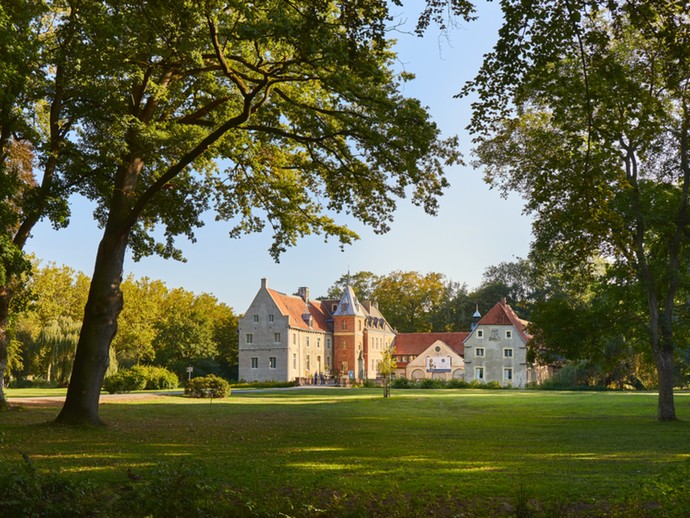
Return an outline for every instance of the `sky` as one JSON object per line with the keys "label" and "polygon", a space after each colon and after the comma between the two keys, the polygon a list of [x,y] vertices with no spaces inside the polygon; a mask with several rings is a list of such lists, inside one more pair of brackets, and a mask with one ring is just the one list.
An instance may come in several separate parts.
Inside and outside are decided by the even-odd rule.
{"label": "sky", "polygon": [[[470,99],[454,99],[464,82],[473,78],[480,67],[482,58],[494,45],[501,19],[498,3],[476,2],[478,20],[468,23],[459,21],[444,34],[433,28],[421,39],[412,33],[422,2],[416,0],[392,9],[398,26],[391,34],[397,41],[398,69],[415,74],[416,78],[404,85],[404,95],[421,99],[445,137],[459,134],[466,165],[449,167],[445,172],[451,185],[441,199],[437,217],[430,216],[407,200],[400,200],[390,232],[380,235],[344,216],[337,221],[348,221],[361,239],[342,251],[336,239],[325,242],[321,236],[307,237],[283,254],[278,264],[269,256],[270,232],[229,239],[229,224],[216,222],[210,213],[206,225],[196,232],[197,243],[178,242],[188,262],[182,263],[150,256],[135,263],[129,255],[125,263],[125,275],[163,280],[169,288],[180,287],[196,293],[210,293],[239,313],[245,312],[260,286],[261,278],[267,278],[269,287],[285,293],[295,293],[300,286],[309,287],[313,298],[324,294],[346,272],[370,271],[380,276],[396,271],[440,272],[450,280],[466,284],[470,289],[478,286],[487,267],[528,255],[532,222],[523,212],[523,202],[516,193],[504,199],[484,182],[482,170],[472,168],[470,137],[465,130],[470,118]],[[83,199],[74,197],[71,222],[67,229],[56,231],[46,221],[37,226],[26,249],[45,263],[52,262],[91,275],[101,232],[92,218],[93,207]]]}

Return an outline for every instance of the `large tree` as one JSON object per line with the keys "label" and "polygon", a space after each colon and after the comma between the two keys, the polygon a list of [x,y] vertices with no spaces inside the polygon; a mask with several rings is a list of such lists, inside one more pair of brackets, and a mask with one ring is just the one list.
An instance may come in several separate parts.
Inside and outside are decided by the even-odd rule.
{"label": "large tree", "polygon": [[439,310],[446,299],[446,289],[448,285],[445,276],[439,273],[433,272],[427,274],[411,271],[396,271],[384,276],[380,277],[374,291],[374,298],[379,304],[380,311],[391,325],[400,332],[427,332],[433,330],[433,315]]}
{"label": "large tree", "polygon": [[375,288],[380,279],[380,277],[369,271],[362,271],[352,274],[348,273],[341,276],[328,290],[326,298],[333,299],[338,299],[342,296],[344,289],[348,286],[352,287],[359,300],[371,300],[373,296]]}
{"label": "large tree", "polygon": [[519,190],[527,199],[526,209],[535,215],[532,257],[535,261],[556,261],[566,272],[589,267],[593,257],[604,257],[621,282],[636,282],[644,293],[649,348],[658,372],[658,419],[676,420],[673,395],[675,327],[679,290],[688,280],[688,192],[690,188],[690,93],[690,8],[686,3],[669,0],[627,0],[603,2],[584,0],[508,0],[502,3],[505,18],[498,43],[487,57],[477,77],[464,91],[478,91],[471,127],[475,135],[479,163],[486,166],[486,178],[506,191]]}
{"label": "large tree", "polygon": [[[274,239],[270,252],[275,258],[302,235],[318,233],[350,243],[357,235],[333,219],[334,213],[347,212],[380,232],[387,231],[397,200],[411,191],[413,202],[433,214],[446,182],[442,169],[457,160],[456,140],[440,141],[438,129],[418,102],[400,94],[400,78],[393,73],[391,43],[386,38],[387,4],[384,0],[316,1],[311,0],[213,1],[166,2],[122,0],[97,1],[83,0],[78,3],[80,72],[84,78],[81,91],[89,108],[81,117],[77,143],[93,169],[83,192],[98,203],[97,215],[103,228],[67,398],[57,421],[64,423],[99,423],[98,402],[109,351],[123,303],[120,285],[126,251],[131,246],[135,257],[157,252],[169,257],[180,257],[173,240],[180,234],[192,239],[202,212],[213,203],[220,219],[233,221],[231,236],[272,227]],[[162,243],[153,238],[156,227],[162,231]]]}
{"label": "large tree", "polygon": [[162,281],[147,278],[135,279],[130,275],[120,286],[127,303],[120,316],[120,323],[117,335],[111,346],[116,350],[118,367],[128,368],[141,363],[151,363],[155,357],[154,341],[156,337],[156,327],[158,322],[165,317],[165,309],[164,302],[168,295],[168,289]]}
{"label": "large tree", "polygon": [[[21,291],[31,264],[22,252],[34,226],[43,218],[49,218],[57,229],[67,224],[68,218],[67,200],[72,187],[83,171],[72,153],[73,147],[68,137],[73,130],[79,105],[78,62],[73,52],[74,38],[76,32],[74,14],[67,0],[6,0],[0,6],[0,409],[7,406],[3,389],[8,347],[7,328],[15,294]],[[71,172],[65,175],[67,163]]]}

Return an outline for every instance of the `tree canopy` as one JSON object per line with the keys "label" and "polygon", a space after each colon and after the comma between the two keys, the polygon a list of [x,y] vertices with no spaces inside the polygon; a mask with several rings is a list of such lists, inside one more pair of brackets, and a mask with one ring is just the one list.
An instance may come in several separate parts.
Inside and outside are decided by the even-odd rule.
{"label": "tree canopy", "polygon": [[[455,136],[444,140],[420,102],[401,95],[401,84],[411,77],[393,72],[394,54],[387,36],[388,6],[383,0],[325,1],[268,0],[262,3],[201,1],[179,2],[174,9],[160,3],[122,0],[84,1],[71,6],[71,11],[52,10],[63,28],[75,31],[72,54],[79,62],[80,101],[74,108],[78,123],[73,141],[80,163],[95,173],[80,177],[79,191],[97,203],[97,218],[105,229],[97,257],[68,396],[59,418],[61,422],[98,422],[97,401],[122,302],[119,285],[126,249],[131,248],[135,258],[154,253],[180,259],[174,240],[181,235],[193,240],[203,212],[213,207],[218,219],[229,221],[229,234],[235,237],[269,227],[274,231],[270,253],[276,258],[302,236],[313,233],[334,237],[346,245],[357,235],[335,218],[346,212],[380,232],[388,230],[398,199],[408,196],[432,215],[447,184],[443,169],[458,159]],[[463,2],[449,2],[460,15]]]}
{"label": "tree canopy", "polygon": [[640,283],[646,302],[648,340],[659,376],[659,419],[675,420],[673,397],[674,324],[679,290],[687,281],[689,163],[687,150],[690,122],[687,85],[690,78],[688,5],[672,1],[612,1],[605,4],[587,0],[511,0],[503,3],[505,19],[497,45],[486,58],[477,78],[466,86],[464,92],[478,91],[470,128],[475,135],[477,162],[486,167],[486,180],[506,191],[517,190],[525,196],[528,210],[535,216],[532,258],[538,262],[554,262],[567,270],[591,269],[594,258],[602,257],[622,282]]}

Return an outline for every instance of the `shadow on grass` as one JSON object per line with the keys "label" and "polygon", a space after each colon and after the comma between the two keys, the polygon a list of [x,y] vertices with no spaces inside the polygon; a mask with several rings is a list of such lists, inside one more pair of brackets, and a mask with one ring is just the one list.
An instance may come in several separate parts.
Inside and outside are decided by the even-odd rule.
{"label": "shadow on grass", "polygon": [[[320,495],[396,495],[404,500],[428,499],[437,503],[451,497],[459,501],[508,501],[517,509],[519,482],[528,480],[526,501],[537,500],[535,508],[545,510],[544,502],[617,503],[632,498],[654,477],[686,457],[690,426],[684,422],[661,424],[654,421],[646,398],[596,397],[566,394],[545,397],[502,394],[495,398],[477,398],[472,394],[418,391],[384,401],[379,390],[315,391],[237,394],[223,400],[194,400],[178,397],[102,404],[101,415],[110,426],[95,428],[73,428],[45,425],[58,414],[59,406],[38,405],[0,416],[0,462],[5,473],[19,462],[24,452],[41,471],[58,471],[74,483],[118,484],[131,473],[148,481],[159,471],[180,465],[201,469],[206,481],[268,500],[286,489],[294,496],[308,490]],[[687,397],[679,405],[688,411]]]}

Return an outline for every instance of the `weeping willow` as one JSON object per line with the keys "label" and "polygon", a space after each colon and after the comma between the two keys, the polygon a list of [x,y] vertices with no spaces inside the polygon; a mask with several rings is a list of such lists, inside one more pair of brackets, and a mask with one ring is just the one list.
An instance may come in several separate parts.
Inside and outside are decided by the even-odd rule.
{"label": "weeping willow", "polygon": [[37,341],[41,350],[45,351],[45,355],[48,360],[46,380],[63,386],[68,383],[76,350],[81,324],[70,318],[66,317],[53,320],[41,329]]}

